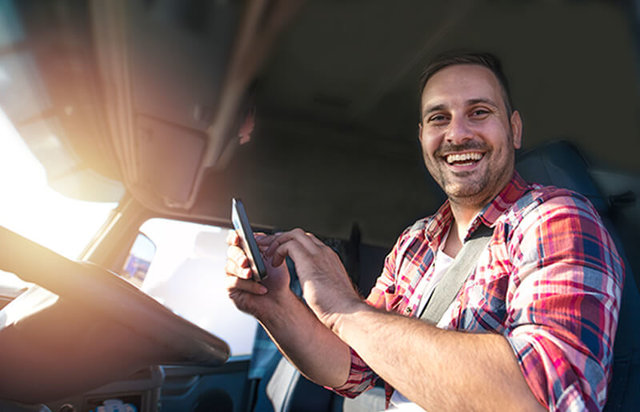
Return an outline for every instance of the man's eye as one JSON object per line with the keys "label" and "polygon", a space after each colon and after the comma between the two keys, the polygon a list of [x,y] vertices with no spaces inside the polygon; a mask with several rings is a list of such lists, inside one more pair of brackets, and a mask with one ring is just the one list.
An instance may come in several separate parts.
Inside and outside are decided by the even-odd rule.
{"label": "man's eye", "polygon": [[438,114],[431,116],[428,120],[429,123],[442,123],[446,121],[447,119],[448,118],[444,115],[440,114]]}
{"label": "man's eye", "polygon": [[471,112],[472,117],[480,118],[485,117],[490,113],[490,111],[486,109],[478,108],[480,109],[476,109]]}

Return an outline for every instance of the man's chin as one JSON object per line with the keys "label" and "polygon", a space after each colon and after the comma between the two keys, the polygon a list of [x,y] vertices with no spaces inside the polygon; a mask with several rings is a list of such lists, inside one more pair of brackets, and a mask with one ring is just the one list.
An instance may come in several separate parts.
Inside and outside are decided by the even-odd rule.
{"label": "man's chin", "polygon": [[466,204],[471,204],[475,202],[481,197],[484,186],[478,183],[470,184],[468,182],[464,184],[454,184],[448,183],[443,189],[448,198],[457,203]]}

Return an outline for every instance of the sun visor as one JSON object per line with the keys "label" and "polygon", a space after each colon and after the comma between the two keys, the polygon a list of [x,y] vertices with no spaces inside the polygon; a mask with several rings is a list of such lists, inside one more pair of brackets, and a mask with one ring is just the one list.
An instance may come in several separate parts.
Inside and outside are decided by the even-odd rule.
{"label": "sun visor", "polygon": [[136,121],[138,172],[138,190],[153,191],[154,197],[162,198],[166,206],[180,205],[186,203],[193,190],[192,186],[199,169],[206,144],[207,135],[197,130],[178,127],[172,124],[144,116],[137,116]]}

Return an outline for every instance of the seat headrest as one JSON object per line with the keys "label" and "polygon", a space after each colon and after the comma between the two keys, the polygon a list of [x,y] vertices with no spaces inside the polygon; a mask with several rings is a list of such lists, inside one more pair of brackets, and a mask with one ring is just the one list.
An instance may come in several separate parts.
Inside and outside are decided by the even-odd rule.
{"label": "seat headrest", "polygon": [[574,145],[566,141],[558,140],[518,155],[516,161],[516,169],[525,180],[529,182],[566,188],[580,193],[588,198],[600,214],[607,214],[609,207],[607,199],[599,191],[589,172],[589,167],[586,161]]}

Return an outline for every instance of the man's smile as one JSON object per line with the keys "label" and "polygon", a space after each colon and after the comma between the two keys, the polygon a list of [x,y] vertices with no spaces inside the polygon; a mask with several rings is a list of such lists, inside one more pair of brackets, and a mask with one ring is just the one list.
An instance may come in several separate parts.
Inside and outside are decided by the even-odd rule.
{"label": "man's smile", "polygon": [[479,161],[484,157],[484,153],[480,152],[466,152],[464,153],[451,153],[444,156],[446,163],[453,166],[467,166],[475,164]]}

